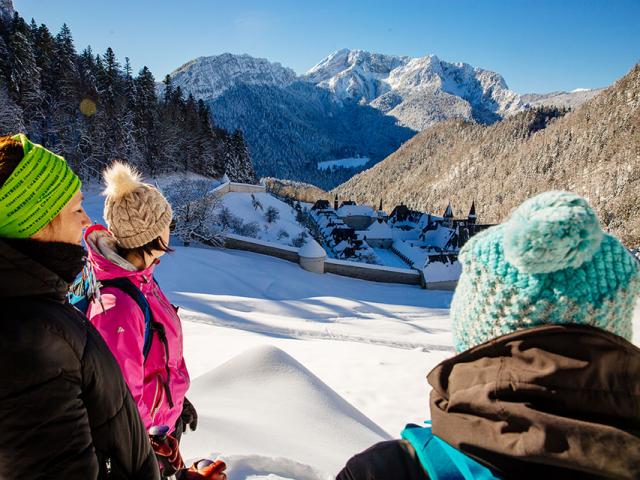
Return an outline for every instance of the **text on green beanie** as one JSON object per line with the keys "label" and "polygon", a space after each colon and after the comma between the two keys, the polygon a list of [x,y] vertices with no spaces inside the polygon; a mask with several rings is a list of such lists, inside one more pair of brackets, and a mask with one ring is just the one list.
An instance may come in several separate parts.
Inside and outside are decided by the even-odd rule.
{"label": "text on green beanie", "polygon": [[71,199],[81,189],[81,182],[77,176],[69,167],[64,159],[41,146],[33,143],[22,133],[11,138],[23,144],[24,157],[0,189],[0,237],[9,238],[29,238],[51,222]]}

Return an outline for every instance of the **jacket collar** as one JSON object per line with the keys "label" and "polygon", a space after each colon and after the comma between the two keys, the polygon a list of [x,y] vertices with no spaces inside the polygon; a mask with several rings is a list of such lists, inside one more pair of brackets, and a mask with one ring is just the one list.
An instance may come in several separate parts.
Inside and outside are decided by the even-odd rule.
{"label": "jacket collar", "polygon": [[70,285],[81,270],[84,264],[86,252],[82,246],[56,242],[40,242],[28,239],[0,239],[0,298],[35,296],[41,296],[64,302]]}
{"label": "jacket collar", "polygon": [[604,476],[640,476],[640,349],[620,337],[592,327],[551,325],[518,331],[475,347],[441,363],[427,376],[432,388],[430,403],[434,434],[473,457],[503,473],[517,471],[523,472],[519,478],[538,478],[542,474],[561,471],[586,473]]}
{"label": "jacket collar", "polygon": [[84,237],[87,247],[89,260],[94,270],[97,279],[102,280],[126,277],[132,280],[141,280],[145,282],[152,278],[156,262],[143,270],[138,270],[129,262],[117,253],[116,241],[112,234],[102,225],[95,225],[88,228],[85,233]]}

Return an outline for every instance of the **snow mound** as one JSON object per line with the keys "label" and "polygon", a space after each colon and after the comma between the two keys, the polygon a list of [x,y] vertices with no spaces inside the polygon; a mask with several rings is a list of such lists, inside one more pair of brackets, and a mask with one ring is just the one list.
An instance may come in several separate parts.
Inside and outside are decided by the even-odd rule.
{"label": "snow mound", "polygon": [[230,466],[226,472],[230,480],[240,479],[261,480],[330,480],[334,478],[333,475],[322,473],[306,465],[283,458],[264,457],[255,455],[249,455],[245,456],[238,455],[224,457]]}
{"label": "snow mound", "polygon": [[313,258],[322,258],[326,257],[326,252],[314,239],[310,239],[299,251],[299,255],[302,257]]}
{"label": "snow mound", "polygon": [[[309,472],[320,467],[328,474],[338,472],[351,455],[379,441],[389,439],[389,435],[372,421],[345,400],[296,360],[280,349],[267,345],[250,349],[195,380],[188,393],[199,413],[198,435],[185,435],[181,447],[186,458],[210,457],[213,450],[232,455],[257,455],[267,457],[280,457],[310,466]],[[245,463],[245,467],[229,465],[242,471],[271,469],[266,462],[260,467],[254,462]],[[274,474],[287,476],[273,466]],[[274,461],[280,468],[288,462]],[[310,476],[294,478],[318,478]],[[225,457],[228,461],[233,457]]]}

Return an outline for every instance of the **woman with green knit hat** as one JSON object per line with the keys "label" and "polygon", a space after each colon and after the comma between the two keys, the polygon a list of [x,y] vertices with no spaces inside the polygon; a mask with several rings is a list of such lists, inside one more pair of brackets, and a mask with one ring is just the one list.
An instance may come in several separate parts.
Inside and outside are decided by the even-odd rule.
{"label": "woman with green knit hat", "polygon": [[83,266],[86,253],[81,244],[83,228],[91,224],[82,206],[81,182],[64,159],[21,135],[0,137],[0,298],[2,302],[2,317],[0,321],[0,463],[0,478],[123,479],[127,478],[158,479],[159,472],[144,426],[115,359],[94,327],[66,301],[67,290]]}
{"label": "woman with green knit hat", "polygon": [[431,425],[425,428],[409,424],[402,433],[402,440],[381,443],[350,459],[338,480],[373,479],[478,478],[561,479],[640,478],[640,350],[631,343],[633,310],[640,294],[640,276],[638,263],[616,238],[603,232],[596,215],[584,199],[570,192],[550,191],[525,201],[506,222],[475,235],[463,248],[459,257],[463,270],[450,308],[456,356],[435,367],[426,377],[433,388],[430,395]]}

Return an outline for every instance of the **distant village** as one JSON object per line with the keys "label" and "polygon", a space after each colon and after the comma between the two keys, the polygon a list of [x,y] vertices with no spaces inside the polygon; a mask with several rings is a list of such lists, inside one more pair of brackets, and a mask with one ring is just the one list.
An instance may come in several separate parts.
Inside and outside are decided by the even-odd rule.
{"label": "distant village", "polygon": [[382,201],[377,211],[369,205],[359,205],[350,200],[339,203],[337,195],[332,206],[328,200],[319,200],[311,207],[310,214],[320,231],[327,254],[333,258],[401,268],[414,268],[423,271],[425,278],[436,278],[440,281],[456,281],[460,274],[460,265],[457,260],[460,248],[475,234],[492,225],[477,223],[475,202],[473,202],[466,217],[456,217],[450,202],[442,216],[413,210],[403,204],[398,205],[388,214],[382,210]]}

